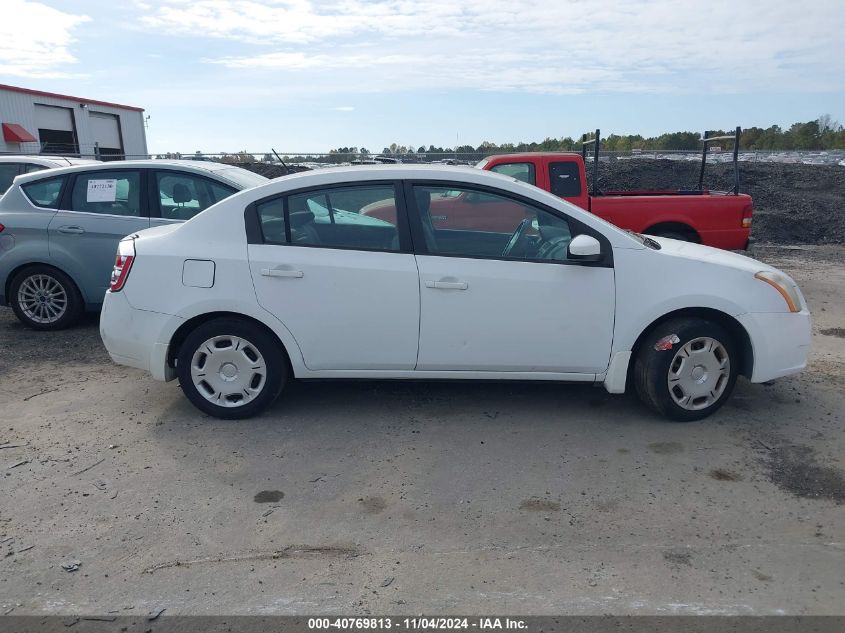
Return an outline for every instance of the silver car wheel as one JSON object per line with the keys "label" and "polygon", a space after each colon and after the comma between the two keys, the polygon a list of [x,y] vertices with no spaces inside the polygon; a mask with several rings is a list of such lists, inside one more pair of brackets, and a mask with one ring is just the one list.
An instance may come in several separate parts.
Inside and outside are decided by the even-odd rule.
{"label": "silver car wheel", "polygon": [[193,355],[191,363],[191,375],[193,383],[199,393],[210,402],[221,407],[237,407],[245,405],[255,399],[266,386],[267,368],[264,358],[255,346],[243,337],[221,335],[208,339],[197,348]]}
{"label": "silver car wheel", "polygon": [[703,409],[715,403],[725,391],[729,383],[730,375],[730,359],[726,349],[719,341],[709,337],[699,337],[688,342],[677,351],[669,366],[668,379],[669,393],[676,404],[685,410],[698,410]]}
{"label": "silver car wheel", "polygon": [[67,292],[60,282],[51,276],[43,274],[35,274],[24,279],[18,290],[18,305],[25,316],[36,324],[51,324],[60,320],[67,310],[68,304]]}

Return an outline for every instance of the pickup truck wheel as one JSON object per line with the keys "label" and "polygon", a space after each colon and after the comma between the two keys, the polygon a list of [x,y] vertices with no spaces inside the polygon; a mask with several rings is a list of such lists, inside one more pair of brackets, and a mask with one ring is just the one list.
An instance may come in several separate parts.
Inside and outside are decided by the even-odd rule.
{"label": "pickup truck wheel", "polygon": [[82,313],[84,307],[82,298],[75,284],[67,275],[56,269],[46,265],[32,265],[18,272],[12,280],[10,286],[9,301],[17,318],[30,328],[45,331],[61,330],[74,324]]}
{"label": "pickup truck wheel", "polygon": [[634,379],[636,390],[641,400],[654,410],[674,421],[685,422],[703,419],[718,410],[730,396],[738,376],[738,357],[735,344],[727,331],[717,323],[697,318],[681,318],[668,321],[657,326],[645,337],[637,354],[634,367]]}
{"label": "pickup truck wheel", "polygon": [[225,419],[241,419],[256,415],[272,403],[280,393],[288,378],[287,358],[277,341],[264,329],[248,321],[235,318],[219,318],[200,325],[186,337],[179,350],[177,358],[177,371],[180,385],[188,399],[200,410],[213,416]]}

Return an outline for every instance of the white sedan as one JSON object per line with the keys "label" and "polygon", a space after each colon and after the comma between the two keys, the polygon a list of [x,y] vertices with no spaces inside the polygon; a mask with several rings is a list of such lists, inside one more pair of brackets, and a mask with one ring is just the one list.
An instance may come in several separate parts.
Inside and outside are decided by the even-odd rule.
{"label": "white sedan", "polygon": [[[718,409],[730,395],[739,374],[759,383],[803,370],[811,338],[809,308],[794,281],[784,273],[747,257],[690,243],[646,237],[624,231],[542,190],[508,177],[483,171],[444,167],[382,166],[327,169],[278,179],[227,198],[185,223],[143,230],[122,240],[101,316],[101,336],[114,362],[149,371],[156,380],[178,379],[188,399],[202,411],[223,418],[249,417],[269,406],[291,378],[456,379],[544,380],[601,383],[612,394],[633,387],[648,406],[673,420],[700,420]],[[489,212],[516,219],[507,233],[477,228],[437,229],[447,200],[449,213],[480,217]],[[377,207],[381,220],[367,215]]]}

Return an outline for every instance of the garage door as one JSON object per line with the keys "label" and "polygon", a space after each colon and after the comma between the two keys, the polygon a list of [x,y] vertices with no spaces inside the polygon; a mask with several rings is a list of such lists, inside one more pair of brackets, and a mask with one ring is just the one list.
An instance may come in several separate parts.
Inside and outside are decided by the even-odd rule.
{"label": "garage door", "polygon": [[35,119],[43,152],[50,153],[78,153],[78,148],[73,119],[73,111],[68,108],[35,104]]}
{"label": "garage door", "polygon": [[122,154],[122,145],[119,122],[117,115],[95,112],[89,112],[89,121],[92,138],[94,142],[99,148],[101,154],[106,155],[118,155]]}
{"label": "garage door", "polygon": [[73,132],[73,128],[72,112],[69,108],[40,105],[35,105],[35,114],[37,127],[52,130]]}

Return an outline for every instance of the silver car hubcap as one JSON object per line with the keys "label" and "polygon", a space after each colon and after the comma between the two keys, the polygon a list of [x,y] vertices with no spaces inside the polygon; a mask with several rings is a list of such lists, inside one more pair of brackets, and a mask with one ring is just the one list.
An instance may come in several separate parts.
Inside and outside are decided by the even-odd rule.
{"label": "silver car hubcap", "polygon": [[18,289],[18,304],[21,310],[31,321],[41,324],[49,324],[58,321],[66,312],[68,301],[67,293],[62,285],[52,276],[41,274],[37,274],[26,278]]}
{"label": "silver car hubcap", "polygon": [[191,374],[194,385],[199,393],[209,401],[221,407],[239,407],[251,402],[260,394],[266,383],[266,364],[261,354],[255,346],[245,339],[235,336],[222,335],[211,338],[198,347],[193,356],[191,364]]}
{"label": "silver car hubcap", "polygon": [[689,341],[677,351],[669,367],[668,380],[669,393],[676,404],[685,410],[698,410],[708,407],[717,401],[725,391],[730,377],[730,361],[726,348],[718,341],[709,337],[700,337]]}

